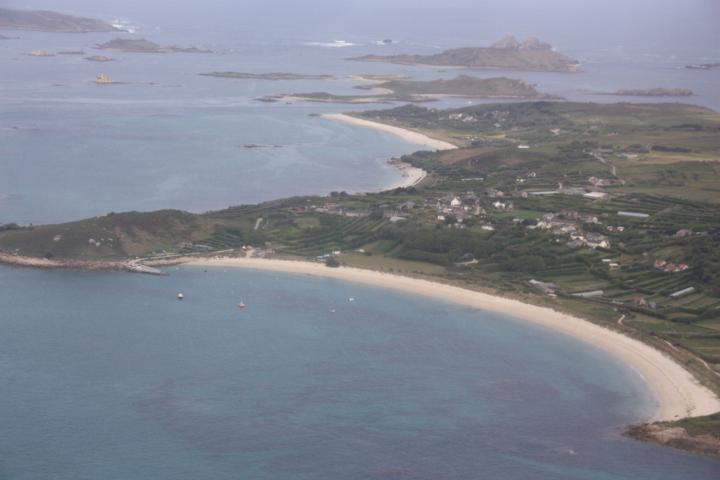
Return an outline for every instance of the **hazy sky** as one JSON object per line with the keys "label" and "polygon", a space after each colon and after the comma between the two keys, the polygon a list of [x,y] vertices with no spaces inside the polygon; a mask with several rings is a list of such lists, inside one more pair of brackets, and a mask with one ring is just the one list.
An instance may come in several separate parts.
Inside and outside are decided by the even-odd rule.
{"label": "hazy sky", "polygon": [[42,8],[106,18],[119,17],[168,30],[178,25],[186,25],[190,28],[207,28],[211,26],[259,36],[264,32],[286,32],[290,37],[329,36],[335,38],[371,36],[390,37],[450,45],[471,42],[478,44],[509,33],[521,36],[536,35],[562,48],[597,49],[622,45],[629,48],[654,49],[670,48],[720,50],[720,0],[381,0],[208,0],[200,1],[178,0],[0,0],[0,5],[22,8]]}

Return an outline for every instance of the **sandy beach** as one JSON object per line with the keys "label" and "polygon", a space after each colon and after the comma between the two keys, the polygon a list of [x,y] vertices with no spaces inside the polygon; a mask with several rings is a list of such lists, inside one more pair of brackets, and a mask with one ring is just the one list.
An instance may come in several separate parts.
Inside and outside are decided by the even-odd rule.
{"label": "sandy beach", "polygon": [[184,264],[193,266],[212,267],[232,267],[310,275],[354,282],[401,291],[507,315],[571,336],[594,346],[618,358],[640,375],[653,393],[657,401],[656,412],[647,420],[660,421],[673,420],[686,417],[706,415],[720,411],[720,399],[704,386],[700,385],[692,375],[672,359],[654,348],[639,341],[584,320],[551,309],[440,283],[355,268],[330,268],[318,263],[256,258],[216,258],[189,258]]}
{"label": "sandy beach", "polygon": [[448,142],[431,138],[426,135],[413,131],[397,127],[358,118],[343,114],[323,114],[322,117],[331,120],[382,131],[396,135],[407,141],[427,148],[433,150],[445,150],[456,149],[457,146]]}
{"label": "sandy beach", "polygon": [[391,190],[397,188],[406,188],[417,185],[419,183],[427,176],[427,172],[420,168],[414,167],[408,163],[407,163],[398,160],[389,162],[398,169],[401,175],[401,178],[393,184],[387,187],[387,190]]}

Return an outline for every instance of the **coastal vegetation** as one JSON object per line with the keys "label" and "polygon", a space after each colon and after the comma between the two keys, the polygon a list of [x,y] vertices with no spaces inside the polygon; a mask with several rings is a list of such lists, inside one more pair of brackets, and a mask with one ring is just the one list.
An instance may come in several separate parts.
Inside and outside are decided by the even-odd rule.
{"label": "coastal vegetation", "polygon": [[72,16],[50,11],[15,10],[15,9],[0,8],[0,29],[19,30],[28,30],[61,33],[115,32],[122,31],[105,21],[89,18]]}
{"label": "coastal vegetation", "polygon": [[416,81],[403,79],[386,81],[375,85],[366,85],[355,87],[361,89],[380,89],[392,91],[397,97],[407,97],[437,95],[446,95],[470,97],[502,97],[533,98],[542,96],[533,86],[523,81],[504,77],[486,78],[480,78],[467,75],[460,75],[451,79],[441,79],[429,81]]}
{"label": "coastal vegetation", "polygon": [[[175,211],[118,213],[67,224],[29,227],[16,226],[0,232],[0,249],[8,255],[75,260],[104,261],[143,257],[151,261],[169,261],[180,256],[252,251],[257,255],[318,260],[332,266],[340,264],[415,276],[493,292],[565,311],[640,339],[669,354],[715,392],[720,392],[720,207],[720,114],[707,108],[676,104],[603,104],[539,101],[508,104],[492,104],[445,110],[412,106],[353,114],[360,118],[425,133],[460,146],[455,150],[413,153],[401,161],[429,172],[421,184],[373,194],[345,194],[291,198],[200,214]],[[716,416],[663,425],[720,439]]]}
{"label": "coastal vegetation", "polygon": [[487,78],[481,78],[465,75],[460,75],[451,79],[441,79],[429,81],[418,81],[403,79],[394,79],[377,83],[356,86],[357,89],[375,91],[369,95],[338,95],[322,92],[285,94],[265,97],[260,100],[269,101],[290,100],[329,103],[371,103],[410,102],[415,103],[432,101],[438,98],[450,96],[460,96],[468,98],[517,98],[522,99],[545,98],[551,98],[539,92],[531,85],[521,80],[503,77]]}
{"label": "coastal vegetation", "polygon": [[720,456],[720,437],[718,433],[720,429],[720,413],[707,416],[688,418],[673,422],[659,422],[652,424],[643,424],[630,427],[627,431],[627,435],[638,440],[655,442],[659,444],[693,452],[711,455]]}
{"label": "coastal vegetation", "polygon": [[377,55],[367,55],[351,59],[359,61],[380,62],[408,65],[424,65],[448,67],[485,68],[538,71],[569,72],[577,70],[578,61],[555,51],[550,45],[533,37],[529,38],[522,43],[517,41],[513,36],[509,36],[488,47],[469,47],[446,50],[437,54],[426,55],[408,54],[387,56]]}

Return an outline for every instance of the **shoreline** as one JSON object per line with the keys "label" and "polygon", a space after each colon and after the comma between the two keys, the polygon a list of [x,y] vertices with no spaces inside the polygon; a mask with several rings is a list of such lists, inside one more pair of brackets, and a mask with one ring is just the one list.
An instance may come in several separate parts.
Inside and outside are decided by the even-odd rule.
{"label": "shoreline", "polygon": [[[374,129],[395,135],[410,143],[436,150],[444,150],[457,149],[457,146],[445,141],[435,139],[423,134],[402,128],[362,119],[342,114],[321,114],[320,117],[328,120],[335,121],[351,125]],[[406,188],[415,186],[427,177],[428,173],[424,170],[398,159],[388,161],[400,171],[401,178],[397,181],[384,189],[391,190],[398,188]]]}
{"label": "shoreline", "polygon": [[397,188],[407,188],[416,186],[426,178],[428,174],[425,170],[414,166],[399,159],[393,159],[388,162],[396,168],[402,176],[399,180],[385,188],[385,190],[393,190]]}
{"label": "shoreline", "polygon": [[188,258],[178,261],[183,265],[201,267],[226,267],[309,275],[359,283],[408,293],[511,316],[572,337],[598,348],[622,362],[640,376],[658,403],[655,413],[645,421],[671,421],[684,418],[708,415],[720,411],[720,399],[712,392],[697,381],[693,375],[670,357],[641,341],[582,319],[544,307],[437,282],[374,271],[348,267],[330,268],[322,264],[303,261],[231,257],[216,257],[212,258]]}
{"label": "shoreline", "polygon": [[406,129],[358,118],[345,114],[324,114],[320,115],[321,118],[357,126],[369,128],[393,134],[405,140],[405,141],[435,150],[447,150],[456,149],[459,147],[451,143],[436,139],[430,137],[421,133]]}

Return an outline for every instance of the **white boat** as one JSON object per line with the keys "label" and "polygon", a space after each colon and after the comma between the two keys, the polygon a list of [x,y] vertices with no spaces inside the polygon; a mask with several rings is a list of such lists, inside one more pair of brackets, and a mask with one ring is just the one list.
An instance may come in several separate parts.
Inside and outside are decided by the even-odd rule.
{"label": "white boat", "polygon": [[177,299],[180,300],[182,300],[184,297],[183,293],[178,293],[177,295]]}

